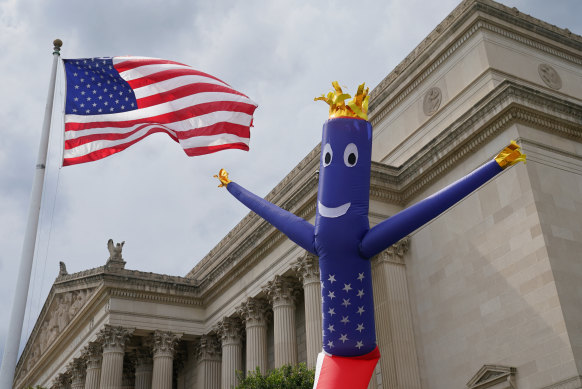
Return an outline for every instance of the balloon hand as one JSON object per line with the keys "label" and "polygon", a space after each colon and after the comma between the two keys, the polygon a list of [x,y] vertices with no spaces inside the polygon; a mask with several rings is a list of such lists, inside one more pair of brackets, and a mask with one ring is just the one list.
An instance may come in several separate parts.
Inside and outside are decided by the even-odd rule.
{"label": "balloon hand", "polygon": [[227,184],[231,182],[228,177],[228,172],[224,169],[220,169],[218,175],[214,175],[214,177],[219,179],[220,183],[218,186],[219,187],[223,187],[227,186]]}

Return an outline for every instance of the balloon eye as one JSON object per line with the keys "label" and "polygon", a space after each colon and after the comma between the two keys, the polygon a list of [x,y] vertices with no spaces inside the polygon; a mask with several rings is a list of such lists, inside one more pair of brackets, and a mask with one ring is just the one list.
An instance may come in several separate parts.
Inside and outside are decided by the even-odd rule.
{"label": "balloon eye", "polygon": [[324,167],[328,166],[331,162],[333,157],[333,153],[330,145],[329,143],[324,146],[323,155],[323,165]]}
{"label": "balloon eye", "polygon": [[356,165],[358,157],[358,151],[357,146],[353,143],[351,143],[346,146],[346,148],[344,152],[344,162],[347,167],[352,167]]}

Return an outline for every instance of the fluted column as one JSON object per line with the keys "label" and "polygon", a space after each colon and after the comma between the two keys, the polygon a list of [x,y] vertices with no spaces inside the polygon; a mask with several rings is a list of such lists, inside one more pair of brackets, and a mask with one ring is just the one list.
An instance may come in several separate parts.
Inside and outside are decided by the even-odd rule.
{"label": "fluted column", "polygon": [[102,362],[102,347],[101,343],[97,342],[90,342],[83,351],[83,355],[85,355],[87,362],[87,366],[85,382],[85,389],[99,389],[100,387],[101,368]]}
{"label": "fluted column", "polygon": [[153,363],[151,351],[150,349],[144,349],[138,349],[136,354],[135,377],[135,389],[152,389],[152,383]]}
{"label": "fluted column", "polygon": [[319,265],[317,257],[307,252],[295,262],[292,267],[299,277],[302,282],[304,290],[305,310],[305,321],[307,354],[307,366],[311,369],[315,369],[318,353],[322,351],[322,312],[321,285],[319,269]]}
{"label": "fluted column", "polygon": [[268,316],[270,312],[268,303],[264,299],[248,298],[236,312],[243,318],[245,324],[246,338],[246,371],[254,371],[258,367],[262,374],[266,373],[268,366],[267,337],[268,323]]}
{"label": "fluted column", "polygon": [[221,389],[221,348],[220,343],[215,336],[203,335],[194,349],[194,356],[197,361],[196,388],[213,389]]}
{"label": "fluted column", "polygon": [[237,318],[226,317],[217,324],[216,331],[219,336],[222,346],[222,355],[221,380],[223,388],[228,389],[236,387],[237,381],[236,372],[242,370],[242,326],[240,320]]}
{"label": "fluted column", "polygon": [[82,357],[73,359],[69,365],[69,369],[71,370],[71,379],[72,377],[71,388],[74,389],[85,389],[85,384],[87,368],[87,362],[86,357]]}
{"label": "fluted column", "polygon": [[114,327],[107,325],[101,331],[99,336],[103,343],[103,355],[101,372],[100,385],[100,389],[120,389],[122,385],[123,373],[123,362],[126,342],[130,337],[133,331],[122,327]]}
{"label": "fluted column", "polygon": [[405,266],[403,257],[408,249],[408,238],[404,238],[374,258],[372,263],[375,311],[375,318],[377,323],[386,323],[386,325],[378,325],[376,329],[379,347],[382,354],[380,362],[383,386],[394,388],[421,389],[418,361],[415,344],[411,309],[409,299]]}
{"label": "fluted column", "polygon": [[161,389],[172,389],[173,367],[173,361],[175,348],[181,335],[178,335],[171,332],[159,331],[155,331],[152,337],[153,366],[152,379],[152,388]]}
{"label": "fluted column", "polygon": [[275,369],[287,364],[296,365],[298,357],[295,321],[295,304],[296,296],[298,291],[296,282],[293,278],[276,275],[274,281],[269,281],[264,290],[268,296],[273,308],[274,334]]}

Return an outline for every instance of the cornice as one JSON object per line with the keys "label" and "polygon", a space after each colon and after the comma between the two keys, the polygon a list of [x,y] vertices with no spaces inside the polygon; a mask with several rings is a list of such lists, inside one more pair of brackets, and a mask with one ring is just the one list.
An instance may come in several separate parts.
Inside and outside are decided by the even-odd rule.
{"label": "cornice", "polygon": [[[559,28],[495,2],[487,0],[465,0],[440,24],[385,78],[370,93],[371,98],[369,115],[372,125],[377,124],[448,58],[472,36],[479,30],[487,30],[567,61],[578,65],[582,65],[582,56],[573,53],[582,51],[582,37],[572,33],[568,30]],[[427,59],[435,50],[437,46],[442,44],[453,36],[463,23],[479,12],[470,26],[455,39],[440,51],[440,54],[427,64]],[[556,43],[555,45],[535,39],[519,31],[517,27],[524,29],[536,36],[548,39]],[[493,17],[500,21],[508,23],[510,27],[489,18]],[[398,89],[400,89],[394,97],[387,97]],[[571,52],[565,51],[564,46],[574,50]],[[412,76],[414,72],[420,72],[416,75]],[[419,69],[424,66],[424,70]]]}

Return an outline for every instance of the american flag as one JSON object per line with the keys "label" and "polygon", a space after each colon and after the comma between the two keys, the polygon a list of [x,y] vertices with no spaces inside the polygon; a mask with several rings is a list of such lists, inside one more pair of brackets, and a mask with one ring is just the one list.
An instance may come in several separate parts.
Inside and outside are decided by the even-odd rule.
{"label": "american flag", "polygon": [[125,56],[76,59],[64,59],[67,87],[65,110],[64,166],[97,160],[123,150],[149,135],[158,132],[164,132],[181,145],[188,156],[207,154],[226,149],[249,150],[250,129],[257,104],[219,79],[180,63],[155,58]]}

